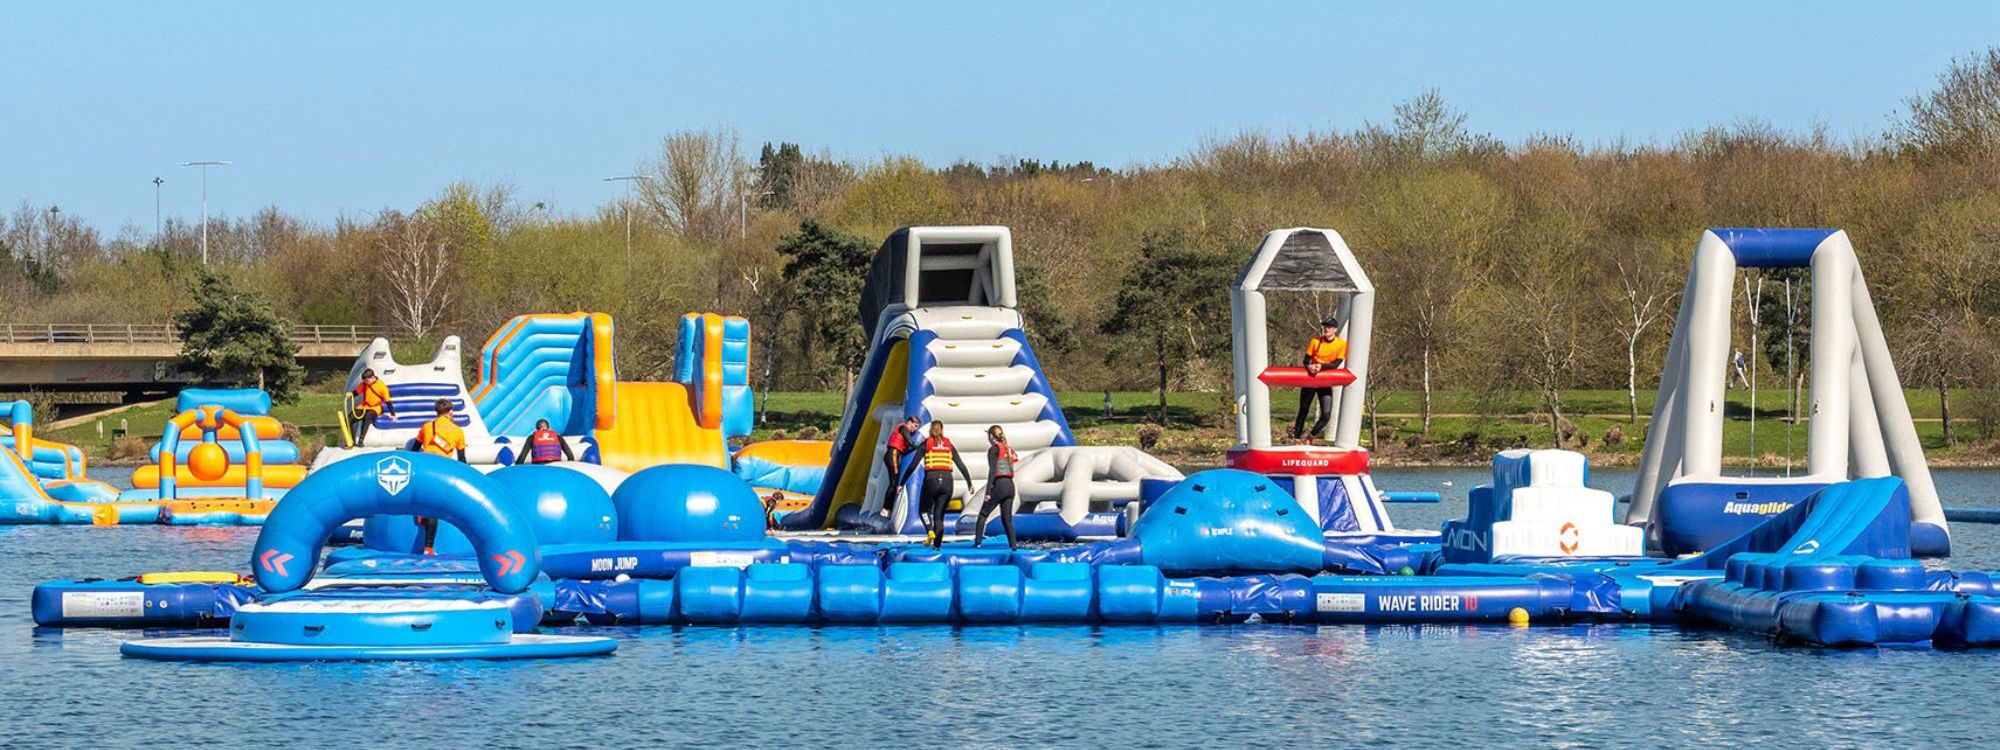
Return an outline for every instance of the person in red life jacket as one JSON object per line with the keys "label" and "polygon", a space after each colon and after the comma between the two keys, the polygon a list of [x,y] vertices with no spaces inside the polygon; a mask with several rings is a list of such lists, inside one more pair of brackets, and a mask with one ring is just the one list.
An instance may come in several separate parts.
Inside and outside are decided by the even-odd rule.
{"label": "person in red life jacket", "polygon": [[984,539],[986,523],[998,509],[1010,551],[1019,548],[1013,520],[1016,502],[1014,475],[1019,459],[1018,454],[1011,448],[1001,427],[993,424],[987,431],[989,446],[987,454],[989,477],[985,489],[987,503],[981,508],[975,530],[974,548],[980,547]]}
{"label": "person in red life jacket", "polygon": [[972,480],[970,473],[959,453],[945,434],[943,422],[933,421],[929,428],[929,436],[924,440],[921,461],[911,463],[898,478],[898,485],[902,485],[920,464],[924,469],[920,507],[929,518],[926,535],[926,544],[934,548],[941,548],[945,514],[954,489],[953,466],[966,476],[969,490]]}
{"label": "person in red life jacket", "polygon": [[[904,460],[911,452],[919,437],[921,422],[915,415],[908,415],[894,427],[886,442],[886,449],[884,453],[884,462],[888,470],[885,476],[891,478],[899,476],[902,472]],[[900,483],[891,482],[885,488],[881,515],[892,518]]]}
{"label": "person in red life jacket", "polygon": [[550,423],[546,418],[537,421],[535,430],[528,438],[524,447],[524,460],[518,458],[516,463],[544,464],[556,462],[560,460],[576,461],[573,452],[561,435],[552,429]]}
{"label": "person in red life jacket", "polygon": [[352,407],[350,415],[350,435],[355,446],[361,445],[369,429],[373,427],[378,417],[386,413],[390,417],[396,416],[389,389],[376,375],[372,369],[364,369],[359,384],[351,391]]}
{"label": "person in red life jacket", "polygon": [[[1332,388],[1328,387],[1300,388],[1299,408],[1291,435],[1293,442],[1310,445],[1313,439],[1324,434],[1332,417]],[[1308,342],[1303,362],[1308,375],[1316,376],[1324,370],[1341,368],[1344,364],[1347,352],[1347,343],[1339,334],[1339,320],[1330,314],[1322,320],[1322,332]],[[1318,405],[1319,413],[1311,433],[1304,432],[1305,420],[1315,401]]]}
{"label": "person in red life jacket", "polygon": [[[418,449],[422,452],[449,458],[454,456],[461,462],[467,462],[465,451],[466,445],[463,429],[458,426],[453,418],[453,408],[450,399],[438,398],[434,405],[436,417],[421,427],[416,440]],[[437,519],[418,516],[415,521],[423,531],[423,552],[427,555],[434,554],[433,547],[437,532]]]}

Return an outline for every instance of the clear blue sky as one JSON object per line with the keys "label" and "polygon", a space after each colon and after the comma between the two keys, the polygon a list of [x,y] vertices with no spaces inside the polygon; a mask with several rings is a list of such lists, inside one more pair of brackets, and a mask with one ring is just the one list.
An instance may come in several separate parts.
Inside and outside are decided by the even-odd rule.
{"label": "clear blue sky", "polygon": [[211,211],[240,215],[272,203],[315,220],[414,205],[452,180],[512,181],[526,197],[579,213],[616,196],[618,187],[599,178],[629,172],[675,129],[736,127],[750,152],[765,140],[789,140],[858,160],[908,153],[933,163],[1027,157],[1117,165],[1168,160],[1208,137],[1257,130],[1344,129],[1387,118],[1393,103],[1432,86],[1469,115],[1472,128],[1511,140],[1536,132],[1570,133],[1587,141],[1665,141],[1691,128],[1758,117],[1795,131],[1822,124],[1841,137],[1880,132],[1905,98],[1927,89],[1951,58],[2000,43],[2000,3],[1707,2],[1605,3],[995,3],[552,3],[545,6],[444,3],[97,4],[48,1],[9,4],[0,21],[0,209],[54,203],[111,233],[127,222],[151,231],[154,175],[164,175],[167,215],[197,216],[200,179],[182,160],[233,159],[210,183]]}

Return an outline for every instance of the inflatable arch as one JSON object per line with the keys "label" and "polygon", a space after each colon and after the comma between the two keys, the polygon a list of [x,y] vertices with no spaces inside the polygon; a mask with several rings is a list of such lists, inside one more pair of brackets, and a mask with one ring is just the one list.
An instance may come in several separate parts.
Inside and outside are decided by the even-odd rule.
{"label": "inflatable arch", "polygon": [[530,520],[504,498],[505,490],[495,481],[464,463],[428,454],[398,452],[350,457],[313,473],[289,493],[267,519],[259,535],[251,563],[258,584],[273,594],[302,588],[314,575],[324,543],[332,532],[349,519],[388,514],[427,516],[447,521],[466,534],[477,553],[480,570],[488,584],[502,593],[520,593],[540,575],[539,545]]}
{"label": "inflatable arch", "polygon": [[[1704,232],[1695,252],[1670,344],[1626,524],[1646,524],[1664,552],[1675,555],[1702,550],[1740,534],[1825,487],[1844,480],[1896,476],[1906,483],[1912,514],[1913,546],[1920,556],[1948,556],[1950,545],[1947,523],[1878,316],[1849,236],[1838,229],[1715,228]],[[1744,268],[1808,269],[1810,276],[1809,398],[1806,473],[1795,477],[1729,477],[1722,474],[1725,380],[1731,346],[1730,317],[1736,272]]]}

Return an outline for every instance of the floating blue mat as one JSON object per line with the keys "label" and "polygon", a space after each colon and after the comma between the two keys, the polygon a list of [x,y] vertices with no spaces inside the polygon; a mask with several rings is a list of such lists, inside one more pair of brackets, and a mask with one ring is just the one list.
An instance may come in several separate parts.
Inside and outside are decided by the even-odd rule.
{"label": "floating blue mat", "polygon": [[581,657],[607,655],[616,650],[616,641],[608,638],[552,635],[519,635],[506,643],[494,644],[384,647],[342,646],[309,646],[239,642],[222,637],[190,637],[134,640],[123,643],[119,651],[127,657],[164,661],[268,662],[315,661],[447,660],[504,660]]}

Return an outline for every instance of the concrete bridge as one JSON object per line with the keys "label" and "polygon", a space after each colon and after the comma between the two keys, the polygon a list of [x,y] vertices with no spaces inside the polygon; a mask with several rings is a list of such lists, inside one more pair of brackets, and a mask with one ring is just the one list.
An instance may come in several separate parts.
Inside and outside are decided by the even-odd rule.
{"label": "concrete bridge", "polygon": [[[182,346],[169,324],[62,324],[0,324],[0,389],[16,390],[162,392],[178,389],[190,379],[174,365]],[[312,370],[345,369],[367,343],[378,337],[391,337],[391,330],[381,326],[294,325],[292,334],[301,362]]]}

